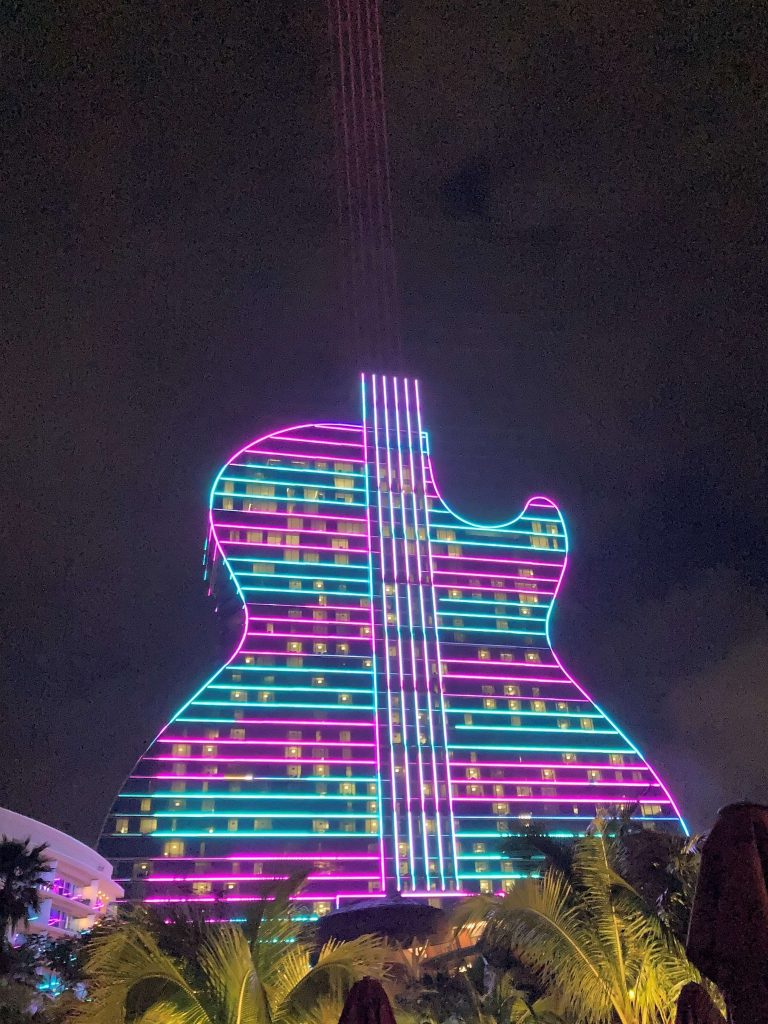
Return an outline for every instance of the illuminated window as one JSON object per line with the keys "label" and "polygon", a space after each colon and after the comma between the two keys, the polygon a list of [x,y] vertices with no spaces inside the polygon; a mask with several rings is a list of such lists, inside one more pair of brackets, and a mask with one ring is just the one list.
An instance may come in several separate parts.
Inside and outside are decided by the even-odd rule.
{"label": "illuminated window", "polygon": [[294,590],[302,590],[302,581],[295,579],[289,579],[289,589]]}
{"label": "illuminated window", "polygon": [[339,740],[342,742],[350,742],[351,738],[351,732],[345,730],[339,733]]}
{"label": "illuminated window", "polygon": [[235,690],[230,692],[230,700],[235,701],[244,701],[247,699],[247,695],[245,691],[239,690]]}
{"label": "illuminated window", "polygon": [[378,828],[376,819],[366,819],[365,825],[365,829],[366,833],[371,834],[375,834],[378,832]]}
{"label": "illuminated window", "polygon": [[227,826],[228,831],[237,831],[238,827],[238,819],[228,819]]}
{"label": "illuminated window", "polygon": [[601,772],[595,769],[589,769],[587,772],[587,777],[590,782],[595,782],[599,781],[602,777]]}
{"label": "illuminated window", "polygon": [[492,804],[492,813],[495,815],[505,815],[509,813],[509,804],[505,802],[496,802]]}
{"label": "illuminated window", "polygon": [[179,857],[184,855],[185,846],[183,841],[175,840],[164,842],[162,852],[163,856],[170,857]]}
{"label": "illuminated window", "polygon": [[448,590],[449,598],[456,600],[461,599],[463,595],[463,591],[453,588]]}
{"label": "illuminated window", "polygon": [[540,700],[535,700],[531,702],[531,706],[533,711],[539,713],[546,713],[546,705],[544,701]]}
{"label": "illuminated window", "polygon": [[554,770],[550,769],[542,769],[541,775],[544,780],[555,780],[555,774]]}
{"label": "illuminated window", "polygon": [[341,643],[336,643],[336,652],[344,655],[349,654],[350,647],[348,643],[345,642]]}
{"label": "illuminated window", "polygon": [[197,881],[192,883],[192,892],[196,895],[204,895],[210,893],[212,890],[212,883],[205,881]]}
{"label": "illuminated window", "polygon": [[562,719],[558,718],[557,721],[557,727],[565,730],[570,727],[570,723],[569,719]]}
{"label": "illuminated window", "polygon": [[577,755],[572,752],[564,752],[562,755],[562,760],[567,763],[573,763],[577,762]]}
{"label": "illuminated window", "polygon": [[299,667],[303,666],[303,658],[296,656],[288,656],[286,659],[286,665],[289,667]]}
{"label": "illuminated window", "polygon": [[311,680],[311,685],[317,687],[322,687],[326,686],[326,680],[324,676],[313,676]]}
{"label": "illuminated window", "polygon": [[287,766],[287,776],[294,778],[300,778],[302,770],[301,765],[295,764],[291,764]]}
{"label": "illuminated window", "polygon": [[117,818],[115,825],[115,831],[119,834],[127,834],[129,831],[129,820],[126,818]]}
{"label": "illuminated window", "polygon": [[581,718],[580,720],[581,728],[585,730],[594,730],[594,722],[592,718]]}
{"label": "illuminated window", "polygon": [[645,816],[653,816],[661,814],[662,808],[660,804],[656,803],[652,804],[641,804],[641,813]]}
{"label": "illuminated window", "polygon": [[327,820],[315,819],[312,823],[312,828],[313,832],[318,832],[323,833],[329,831],[329,823]]}
{"label": "illuminated window", "polygon": [[464,717],[464,724],[467,725],[471,725],[473,722],[473,716],[470,714],[465,714]]}
{"label": "illuminated window", "polygon": [[271,830],[272,826],[272,819],[253,819],[253,831],[267,831]]}
{"label": "illuminated window", "polygon": [[189,756],[191,752],[191,746],[188,744],[183,744],[180,743],[172,745],[172,756]]}
{"label": "illuminated window", "polygon": [[481,893],[485,894],[489,894],[493,892],[492,884],[491,880],[487,879],[480,879],[479,884],[479,889]]}
{"label": "illuminated window", "polygon": [[356,791],[356,787],[355,783],[351,782],[342,782],[339,786],[339,790],[340,794],[345,795],[354,795]]}
{"label": "illuminated window", "polygon": [[528,786],[516,786],[516,792],[517,796],[524,797],[532,797],[532,788]]}
{"label": "illuminated window", "polygon": [[298,641],[288,641],[286,645],[287,651],[294,653],[302,653],[302,643]]}
{"label": "illuminated window", "polygon": [[315,764],[313,767],[313,775],[317,777],[327,777],[330,772],[329,766],[324,764]]}
{"label": "illuminated window", "polygon": [[217,746],[210,744],[204,744],[202,749],[205,756],[217,756]]}
{"label": "illuminated window", "polygon": [[624,765],[624,757],[622,754],[618,754],[614,753],[609,755],[609,760],[612,765]]}
{"label": "illuminated window", "polygon": [[483,648],[479,648],[477,654],[478,658],[481,660],[490,660],[490,650]]}
{"label": "illuminated window", "polygon": [[245,729],[241,728],[231,728],[230,731],[230,738],[240,740],[244,739],[246,734]]}
{"label": "illuminated window", "polygon": [[289,746],[285,748],[284,755],[287,758],[297,758],[301,757],[301,748],[297,746]]}
{"label": "illuminated window", "polygon": [[454,557],[461,557],[463,549],[460,545],[454,544],[448,544],[447,548],[447,552],[449,556]]}
{"label": "illuminated window", "polygon": [[466,775],[467,779],[480,779],[480,772],[478,768],[472,767],[468,767],[466,770]]}
{"label": "illuminated window", "polygon": [[496,700],[493,698],[483,698],[483,707],[486,709],[496,709]]}
{"label": "illuminated window", "polygon": [[525,651],[525,660],[528,662],[539,663],[541,660],[539,653],[535,651]]}
{"label": "illuminated window", "polygon": [[352,703],[352,695],[349,693],[340,693],[338,696],[338,703],[344,704],[348,704]]}
{"label": "illuminated window", "polygon": [[262,703],[274,702],[275,694],[271,691],[259,691],[257,695],[257,702]]}
{"label": "illuminated window", "polygon": [[151,811],[151,803],[152,803],[151,799],[145,799],[147,798],[141,800],[140,807],[140,812],[147,813]]}

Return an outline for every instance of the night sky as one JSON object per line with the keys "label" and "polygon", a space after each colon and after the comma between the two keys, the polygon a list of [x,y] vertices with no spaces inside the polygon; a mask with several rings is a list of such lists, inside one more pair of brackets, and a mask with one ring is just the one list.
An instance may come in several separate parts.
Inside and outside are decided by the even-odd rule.
{"label": "night sky", "polygon": [[[723,802],[748,797],[768,802],[768,498],[765,190],[768,97],[766,4],[730,0],[488,0],[383,0],[393,182],[407,369],[422,378],[436,467],[445,497],[466,515],[500,519],[514,515],[528,494],[544,492],[560,502],[571,531],[572,557],[552,628],[557,647],[571,671],[621,724],[670,783],[694,829],[705,828]],[[357,357],[343,340],[335,288],[337,261],[327,18],[322,0],[10,1],[0,4],[2,155],[0,314],[2,327],[2,645],[0,802],[93,842],[121,780],[166,720],[222,661],[218,625],[200,575],[209,482],[232,451],[260,432],[313,418],[357,419]]]}

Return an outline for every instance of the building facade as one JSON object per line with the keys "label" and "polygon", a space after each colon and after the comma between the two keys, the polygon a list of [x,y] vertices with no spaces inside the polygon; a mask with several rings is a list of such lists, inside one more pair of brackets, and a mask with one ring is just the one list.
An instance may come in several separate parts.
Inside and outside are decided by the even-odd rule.
{"label": "building facade", "polygon": [[40,822],[10,810],[0,808],[0,836],[22,842],[28,839],[32,846],[47,844],[45,853],[50,869],[45,873],[46,883],[40,890],[40,910],[31,917],[25,932],[32,934],[43,934],[51,938],[63,938],[92,928],[124,895],[123,888],[112,879],[112,865],[103,857],[87,846],[68,835]]}
{"label": "building facade", "polygon": [[211,590],[223,609],[235,598],[241,617],[240,638],[230,659],[179,711],[138,762],[108,816],[99,846],[132,897],[154,902],[244,903],[257,898],[267,884],[298,869],[309,872],[303,896],[319,915],[344,902],[392,892],[443,897],[507,889],[523,867],[500,850],[502,838],[532,819],[561,837],[581,834],[600,809],[634,807],[648,825],[685,829],[671,795],[639,751],[564,668],[550,644],[549,622],[567,562],[567,534],[562,516],[552,500],[533,496],[517,518],[495,526],[472,523],[447,507],[438,490],[423,422],[418,381],[392,377],[363,377],[361,424],[314,423],[285,428],[247,444],[226,463],[212,488],[206,561]]}

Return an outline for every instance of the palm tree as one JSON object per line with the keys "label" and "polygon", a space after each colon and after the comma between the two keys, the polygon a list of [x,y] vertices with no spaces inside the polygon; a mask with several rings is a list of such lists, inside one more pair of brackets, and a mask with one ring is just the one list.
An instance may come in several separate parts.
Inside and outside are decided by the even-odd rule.
{"label": "palm tree", "polygon": [[338,1020],[345,996],[352,984],[364,976],[385,978],[388,947],[382,938],[365,936],[349,942],[328,941],[314,959],[312,946],[302,939],[302,925],[296,921],[289,902],[290,884],[257,906],[257,912],[244,924],[207,924],[198,918],[191,922],[196,948],[180,938],[179,917],[169,926],[174,932],[171,941],[176,951],[186,950],[180,957],[168,951],[169,932],[145,918],[136,919],[94,941],[86,971],[90,1001],[82,1007],[79,1019],[90,1024],[291,1024],[326,1024]]}
{"label": "palm tree", "polygon": [[686,958],[682,943],[618,871],[616,844],[599,822],[593,835],[575,841],[572,866],[568,876],[552,866],[543,877],[522,879],[505,898],[477,897],[457,911],[457,924],[486,920],[482,945],[488,952],[508,951],[536,972],[549,993],[557,994],[562,1015],[590,1024],[658,1024],[672,1020],[678,992],[687,981],[700,981],[698,973]]}
{"label": "palm tree", "polygon": [[20,841],[1,836],[0,845],[0,946],[6,942],[10,932],[14,931],[20,923],[28,923],[31,913],[39,912],[40,902],[39,889],[47,883],[45,876],[50,866],[44,855],[47,844],[30,847],[30,840]]}

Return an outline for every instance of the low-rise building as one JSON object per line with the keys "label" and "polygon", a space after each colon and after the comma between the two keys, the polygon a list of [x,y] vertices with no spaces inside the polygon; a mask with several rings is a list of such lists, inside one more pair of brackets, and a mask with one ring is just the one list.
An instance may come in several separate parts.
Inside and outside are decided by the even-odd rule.
{"label": "low-rise building", "polygon": [[31,916],[26,932],[33,934],[45,934],[52,938],[61,938],[90,929],[100,919],[123,897],[123,888],[112,879],[112,866],[108,861],[86,845],[70,836],[36,820],[10,810],[0,808],[0,836],[19,841],[29,840],[31,845],[47,844],[45,854],[50,866],[45,874],[46,884],[40,889],[40,909]]}

